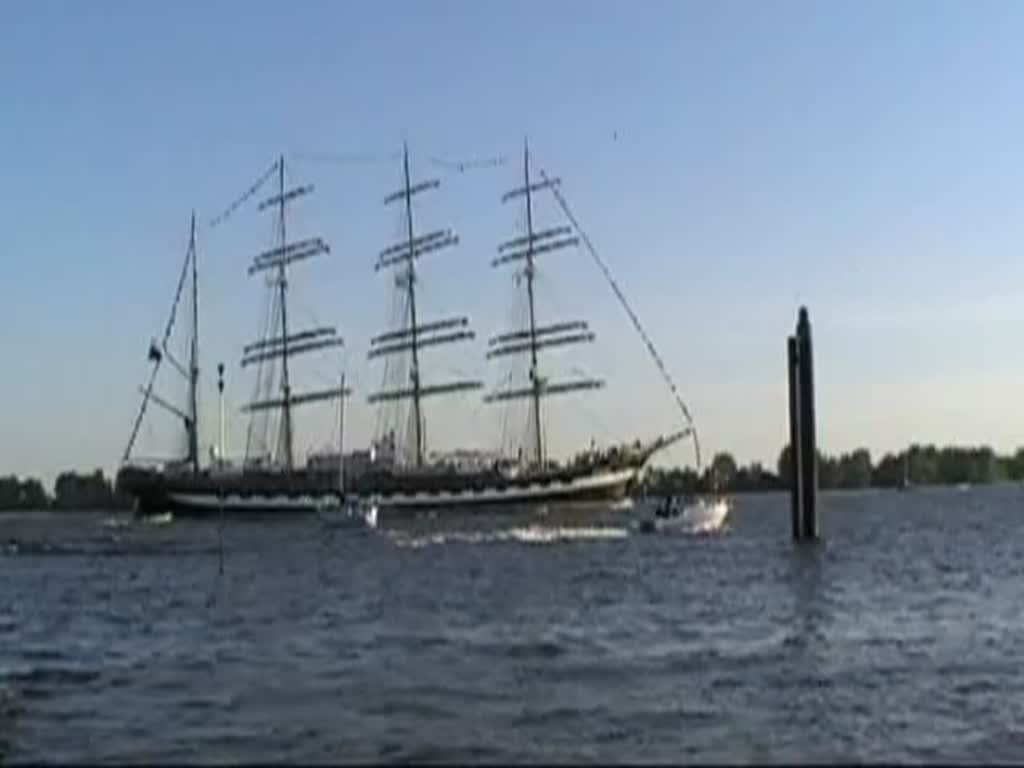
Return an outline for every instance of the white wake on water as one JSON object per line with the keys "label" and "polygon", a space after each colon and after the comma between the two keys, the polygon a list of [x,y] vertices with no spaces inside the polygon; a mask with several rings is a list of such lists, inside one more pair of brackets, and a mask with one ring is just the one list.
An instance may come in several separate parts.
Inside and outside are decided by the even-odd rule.
{"label": "white wake on water", "polygon": [[683,515],[690,525],[689,531],[696,533],[704,533],[716,531],[722,528],[727,521],[730,510],[729,502],[723,498],[712,501],[703,500],[684,508]]}
{"label": "white wake on water", "polygon": [[[420,535],[394,531],[388,534],[397,546],[411,549],[455,543],[472,544],[485,544],[507,542],[537,545],[590,541],[623,539],[632,535],[636,529],[624,526],[570,526],[532,525],[485,531],[442,531]],[[678,515],[670,518],[654,518],[653,514],[645,521],[653,526],[653,532],[676,533],[696,535],[722,531],[726,527],[731,506],[726,499],[702,500],[684,506]]]}
{"label": "white wake on water", "polygon": [[646,527],[647,532],[665,532],[693,534],[704,534],[720,531],[726,524],[730,510],[730,503],[725,499],[706,500],[702,499],[685,505],[679,513],[667,518],[661,518],[651,515],[645,518],[641,525]]}
{"label": "white wake on water", "polygon": [[173,522],[173,513],[169,512],[150,516],[144,519],[144,522],[149,525],[159,526],[166,525]]}
{"label": "white wake on water", "polygon": [[530,526],[488,531],[456,531],[442,532],[421,536],[392,535],[393,540],[399,547],[414,548],[451,543],[485,544],[510,541],[529,544],[550,544],[576,541],[622,539],[630,535],[626,528],[606,526],[598,527],[557,527],[530,525]]}

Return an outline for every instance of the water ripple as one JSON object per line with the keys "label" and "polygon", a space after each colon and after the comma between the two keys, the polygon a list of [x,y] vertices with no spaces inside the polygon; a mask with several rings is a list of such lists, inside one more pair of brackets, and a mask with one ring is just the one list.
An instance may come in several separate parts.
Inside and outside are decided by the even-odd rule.
{"label": "water ripple", "polygon": [[0,557],[7,600],[0,608],[0,759],[16,762],[765,762],[1012,762],[1024,752],[1024,651],[1020,648],[1021,488],[988,488],[965,492],[831,494],[823,498],[824,543],[807,548],[790,545],[785,495],[739,497],[715,535],[637,535],[625,524],[430,525],[367,534],[330,530],[313,524],[230,522],[223,531],[224,573],[218,573],[218,526],[177,520],[146,526],[116,515],[5,515]]}

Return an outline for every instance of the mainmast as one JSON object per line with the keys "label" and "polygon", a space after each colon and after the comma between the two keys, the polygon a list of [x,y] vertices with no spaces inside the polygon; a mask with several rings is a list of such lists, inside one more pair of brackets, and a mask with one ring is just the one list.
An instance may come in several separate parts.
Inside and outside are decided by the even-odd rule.
{"label": "mainmast", "polygon": [[[421,466],[423,457],[423,424],[421,406],[421,394],[419,368],[417,314],[416,315],[415,268],[414,259],[410,258],[408,262],[406,280],[411,321],[409,326],[412,363],[411,381],[415,424],[416,456],[416,466]],[[410,179],[407,144],[403,144],[404,186],[407,228],[407,247],[410,254],[415,250],[412,206],[412,193]]]}
{"label": "mainmast", "polygon": [[502,198],[503,203],[521,197],[525,198],[527,231],[525,236],[512,239],[498,246],[499,256],[491,262],[494,267],[513,262],[525,261],[522,274],[525,278],[529,310],[529,328],[496,335],[489,342],[488,358],[530,352],[529,387],[494,392],[485,397],[485,402],[496,402],[529,397],[531,401],[531,418],[533,433],[534,463],[542,467],[546,461],[544,448],[541,411],[541,398],[550,395],[602,387],[604,382],[597,379],[580,379],[573,381],[551,383],[541,375],[538,363],[540,349],[594,341],[595,336],[584,321],[570,321],[544,325],[538,325],[535,303],[534,281],[536,269],[535,260],[537,255],[579,244],[569,226],[559,226],[535,232],[532,207],[534,192],[556,187],[560,182],[558,178],[531,183],[528,145],[524,140],[523,186],[506,193]]}
{"label": "mainmast", "polygon": [[267,270],[276,271],[274,287],[278,292],[281,316],[281,336],[272,336],[245,346],[241,366],[281,359],[281,397],[254,401],[243,407],[243,411],[252,412],[274,409],[282,409],[281,431],[285,469],[291,471],[294,467],[294,452],[292,410],[295,406],[337,398],[343,395],[342,387],[296,394],[292,392],[289,371],[289,359],[296,355],[342,345],[343,341],[332,325],[290,333],[287,311],[287,266],[295,262],[330,252],[329,246],[319,237],[289,243],[287,239],[286,220],[286,205],[314,191],[312,184],[285,190],[283,156],[278,160],[278,193],[258,204],[258,210],[276,209],[278,220],[278,243],[276,247],[257,256],[247,271],[250,275]]}
{"label": "mainmast", "polygon": [[[287,304],[286,300],[287,278],[285,270],[285,260],[278,262],[278,274],[279,298],[281,310],[282,382],[282,425],[284,440],[286,470],[292,470],[294,461],[291,413],[291,393],[289,377],[288,350]],[[282,249],[286,246],[286,206],[284,184],[284,159],[282,154],[278,163],[278,210],[280,239],[279,244]]]}
{"label": "mainmast", "polygon": [[537,367],[537,340],[533,283],[534,273],[533,252],[534,236],[532,218],[532,202],[530,185],[528,144],[524,138],[524,181],[527,229],[526,265],[525,269],[528,295],[530,332],[530,349],[531,359],[530,378],[533,390],[533,409],[535,433],[535,454],[538,464],[542,465],[544,461],[540,407],[541,390]]}
{"label": "mainmast", "polygon": [[194,474],[199,474],[198,417],[198,377],[199,373],[198,358],[199,320],[198,297],[198,280],[196,234],[196,218],[193,210],[191,218],[189,251],[191,255],[192,296],[192,328],[190,354],[190,399],[191,415],[189,427],[189,451]]}
{"label": "mainmast", "polygon": [[413,411],[416,467],[422,467],[425,450],[425,422],[422,410],[422,401],[424,397],[482,388],[482,382],[466,380],[423,386],[420,370],[420,353],[424,347],[441,345],[474,338],[474,332],[468,329],[468,317],[456,317],[420,324],[416,302],[416,259],[423,254],[457,244],[458,238],[451,229],[437,230],[419,236],[415,234],[412,207],[412,196],[440,186],[438,178],[412,184],[410,179],[408,147],[403,145],[404,188],[385,197],[384,205],[404,201],[407,235],[404,242],[386,248],[379,255],[375,270],[393,266],[398,268],[397,285],[405,290],[408,304],[409,326],[382,334],[371,339],[370,357],[409,352],[411,357],[410,387],[373,393],[368,399],[370,403],[411,399]]}

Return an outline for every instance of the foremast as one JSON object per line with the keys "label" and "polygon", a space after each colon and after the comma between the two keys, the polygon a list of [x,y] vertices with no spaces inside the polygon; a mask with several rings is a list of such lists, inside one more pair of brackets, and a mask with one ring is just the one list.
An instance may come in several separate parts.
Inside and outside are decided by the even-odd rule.
{"label": "foremast", "polygon": [[418,313],[416,289],[417,278],[416,261],[422,255],[458,244],[460,238],[450,229],[435,230],[421,235],[416,234],[413,217],[412,200],[415,195],[440,187],[440,180],[434,179],[413,183],[410,176],[408,144],[403,146],[403,188],[385,197],[384,205],[402,202],[405,208],[406,239],[381,251],[374,270],[396,267],[396,285],[406,293],[408,323],[401,328],[383,333],[372,338],[368,358],[407,353],[412,357],[408,386],[371,393],[368,399],[370,404],[411,399],[414,425],[414,460],[416,468],[423,467],[426,447],[423,398],[483,388],[480,381],[462,380],[424,385],[421,375],[420,356],[423,349],[473,339],[475,334],[469,327],[468,317],[460,316],[422,323]]}
{"label": "foremast", "polygon": [[[148,404],[152,402],[182,420],[186,433],[188,454],[185,460],[195,474],[199,471],[198,426],[198,350],[199,328],[197,248],[196,241],[196,219],[194,210],[191,215],[189,242],[167,324],[161,342],[151,341],[147,359],[153,364],[147,386],[141,389],[142,401],[121,461],[128,462]],[[189,365],[187,370],[171,353],[169,342],[173,330],[179,304],[188,275],[191,274],[192,321],[189,338]],[[170,403],[155,393],[154,387],[157,374],[165,358],[188,383],[188,402],[184,409]]]}
{"label": "foremast", "polygon": [[523,164],[523,185],[506,193],[502,198],[502,204],[523,197],[526,211],[526,234],[503,243],[498,248],[499,255],[492,262],[493,267],[523,262],[521,276],[525,278],[529,327],[498,334],[489,340],[488,358],[529,353],[529,387],[494,391],[485,397],[486,402],[498,402],[526,398],[531,399],[530,418],[533,435],[533,464],[542,468],[546,463],[541,406],[542,397],[604,387],[603,380],[587,378],[551,383],[540,371],[539,352],[544,349],[594,341],[595,335],[583,320],[565,321],[544,325],[538,324],[534,288],[536,256],[576,245],[579,241],[569,226],[562,225],[538,231],[534,228],[533,197],[537,192],[557,186],[561,181],[556,178],[531,182],[529,144],[524,141]]}
{"label": "foremast", "polygon": [[279,444],[283,454],[284,470],[291,471],[295,468],[293,410],[297,406],[343,397],[346,393],[344,386],[299,393],[292,392],[289,362],[295,356],[342,345],[343,340],[332,325],[293,331],[288,324],[288,267],[296,262],[331,252],[328,244],[319,236],[289,243],[287,228],[287,205],[315,191],[313,185],[304,185],[286,189],[284,156],[277,162],[278,192],[259,204],[258,211],[273,210],[278,220],[276,247],[257,255],[248,269],[248,275],[270,272],[274,275],[272,289],[276,291],[280,315],[280,335],[276,335],[276,323],[271,324],[271,336],[244,346],[241,366],[281,361],[280,396],[255,400],[242,407],[243,412],[253,413],[271,410],[281,410],[281,430]]}

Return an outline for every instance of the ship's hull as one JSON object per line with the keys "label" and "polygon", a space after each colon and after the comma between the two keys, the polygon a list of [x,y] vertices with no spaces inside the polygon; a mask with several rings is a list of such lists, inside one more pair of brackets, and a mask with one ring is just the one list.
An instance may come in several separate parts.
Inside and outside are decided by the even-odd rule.
{"label": "ship's hull", "polygon": [[[414,479],[396,483],[375,483],[371,480],[347,495],[347,499],[393,513],[414,513],[418,511],[454,509],[520,509],[524,507],[582,502],[613,502],[623,498],[639,472],[640,465],[620,467],[606,467],[517,478],[498,478],[492,473],[434,478],[432,482],[418,482]],[[204,476],[168,476],[156,470],[135,470],[128,467],[119,474],[119,488],[135,498],[137,514],[150,515],[172,512],[178,517],[231,515],[287,517],[312,514],[340,506],[342,500],[337,488],[326,478],[294,474],[218,477]]]}
{"label": "ship's hull", "polygon": [[622,499],[640,469],[631,467],[600,470],[563,478],[524,479],[522,483],[510,482],[467,489],[440,490],[436,492],[404,492],[386,494],[372,493],[366,496],[367,501],[385,509],[396,511],[411,511],[469,507],[478,508],[497,507],[506,508],[564,503],[614,501]]}
{"label": "ship's hull", "polygon": [[152,469],[125,467],[118,474],[117,482],[118,490],[134,498],[136,514],[147,516],[172,512],[176,517],[234,515],[268,515],[278,517],[312,514],[322,509],[339,506],[340,497],[337,488],[300,473],[237,473],[227,475],[168,473]]}
{"label": "ship's hull", "polygon": [[338,472],[306,470],[287,472],[251,470],[232,473],[171,473],[128,465],[119,470],[117,488],[135,499],[137,513],[149,515],[171,512],[179,516],[258,515],[285,517],[316,513],[322,510],[357,507],[364,510],[379,510],[394,514],[428,511],[489,509],[522,511],[526,508],[545,508],[550,505],[603,506],[624,499],[649,457],[688,434],[685,430],[647,443],[613,448],[602,454],[582,454],[565,466],[534,469],[510,476],[496,467],[467,472],[434,465],[416,470],[399,470],[376,466],[347,482],[344,497],[339,491]]}

